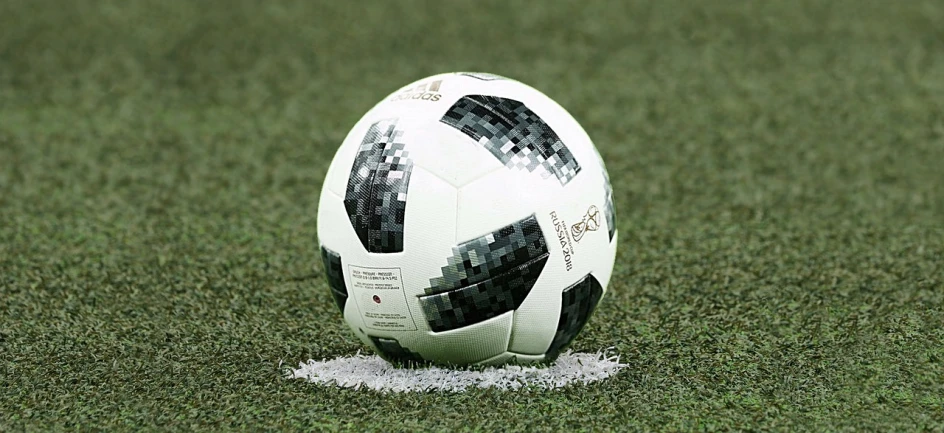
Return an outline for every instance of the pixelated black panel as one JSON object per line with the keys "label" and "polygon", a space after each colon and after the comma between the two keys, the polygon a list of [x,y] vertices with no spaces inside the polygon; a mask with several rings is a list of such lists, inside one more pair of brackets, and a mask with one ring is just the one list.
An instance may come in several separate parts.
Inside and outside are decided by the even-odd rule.
{"label": "pixelated black panel", "polygon": [[481,95],[468,95],[459,99],[444,115],[439,121],[457,129],[482,145],[508,168],[525,169],[531,172],[539,171],[544,179],[552,175],[556,176],[561,185],[565,185],[578,174],[581,168],[571,152],[546,122],[521,102],[512,99]]}
{"label": "pixelated black panel", "polygon": [[403,230],[409,181],[413,164],[400,139],[404,132],[397,129],[396,120],[382,120],[371,125],[362,142],[354,161],[348,183],[344,201],[345,207],[351,223],[362,244],[368,252],[383,253],[401,252],[403,248]]}
{"label": "pixelated black panel", "polygon": [[326,277],[331,294],[343,315],[345,305],[348,295],[344,279],[342,261],[339,254],[323,246],[321,248],[321,254]]}
{"label": "pixelated black panel", "polygon": [[380,337],[369,336],[381,356],[388,361],[395,363],[402,363],[406,364],[415,363],[424,363],[425,361],[420,355],[402,346],[396,339]]}
{"label": "pixelated black panel", "polygon": [[544,358],[549,361],[554,359],[569,345],[582,329],[590,317],[603,294],[603,289],[597,279],[590,274],[562,292],[561,312],[556,333]]}
{"label": "pixelated black panel", "polygon": [[545,265],[549,254],[548,248],[536,216],[532,215],[482,236],[462,243],[453,248],[453,255],[447,258],[447,265],[441,268],[443,276],[432,278],[424,296],[420,296],[420,302],[430,327],[436,333],[480,322],[518,308],[531,290]]}
{"label": "pixelated black panel", "polygon": [[611,186],[610,178],[606,169],[604,160],[598,149],[594,147],[595,154],[597,158],[604,177],[604,213],[608,229],[609,239],[611,243],[617,230],[616,223],[616,210],[613,195],[612,184]]}
{"label": "pixelated black panel", "polygon": [[546,263],[549,255],[544,254],[532,260],[481,282],[455,290],[420,297],[420,303],[432,332],[440,332],[459,328],[481,322],[518,308],[530,292]]}
{"label": "pixelated black panel", "polygon": [[617,229],[616,224],[616,210],[613,196],[613,192],[608,173],[602,163],[602,158],[601,161],[601,169],[603,170],[604,178],[604,193],[605,197],[604,208],[604,213],[607,224],[609,239],[612,242]]}
{"label": "pixelated black panel", "polygon": [[475,284],[509,271],[548,253],[548,248],[540,227],[534,214],[515,222],[483,236],[464,242],[453,248],[453,255],[447,258],[447,265],[442,268],[442,276],[430,279],[430,287],[426,289],[426,294],[430,294],[453,290]]}

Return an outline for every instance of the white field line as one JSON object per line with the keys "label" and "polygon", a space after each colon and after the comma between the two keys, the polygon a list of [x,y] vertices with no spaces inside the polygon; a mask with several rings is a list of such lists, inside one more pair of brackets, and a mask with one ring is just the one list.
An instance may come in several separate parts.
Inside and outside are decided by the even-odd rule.
{"label": "white field line", "polygon": [[605,352],[591,354],[566,351],[551,365],[539,367],[511,365],[496,367],[453,369],[433,366],[413,369],[407,368],[397,368],[375,355],[368,356],[359,354],[328,360],[316,361],[312,360],[300,364],[298,369],[289,369],[287,378],[304,379],[322,385],[356,389],[365,388],[382,392],[413,392],[436,391],[459,392],[472,388],[494,388],[508,390],[515,390],[526,387],[542,389],[555,389],[577,383],[588,383],[605,379],[618,373],[626,364],[619,364],[619,357]]}

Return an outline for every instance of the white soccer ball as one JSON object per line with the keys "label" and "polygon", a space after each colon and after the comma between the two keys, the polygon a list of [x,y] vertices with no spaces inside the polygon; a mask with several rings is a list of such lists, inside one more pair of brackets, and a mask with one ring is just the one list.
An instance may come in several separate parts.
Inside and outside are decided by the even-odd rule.
{"label": "white soccer ball", "polygon": [[383,99],[358,121],[337,151],[326,175],[318,209],[318,235],[324,267],[332,295],[353,333],[387,360],[398,362],[430,362],[455,365],[521,363],[553,360],[578,334],[605,293],[613,269],[617,239],[612,193],[604,163],[586,132],[566,110],[538,90],[508,78],[482,73],[451,73],[432,76],[407,85]]}

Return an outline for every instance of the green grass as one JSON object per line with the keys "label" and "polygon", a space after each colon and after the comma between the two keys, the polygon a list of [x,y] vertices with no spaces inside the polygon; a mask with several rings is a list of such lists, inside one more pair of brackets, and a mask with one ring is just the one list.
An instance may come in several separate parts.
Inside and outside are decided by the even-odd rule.
{"label": "green grass", "polygon": [[[944,431],[944,5],[938,1],[558,2],[373,2],[341,7],[342,2],[267,2],[47,1],[0,1],[0,409],[0,431],[77,429],[444,431],[748,430]],[[456,70],[489,71],[523,80],[555,98],[582,122],[607,160],[615,190],[621,237],[611,290],[573,348],[587,352],[614,345],[629,367],[613,380],[551,392],[377,395],[373,392],[329,389],[284,379],[278,364],[348,355],[362,348],[339,318],[325,285],[316,248],[316,202],[330,157],[354,122],[382,96],[423,75]]]}

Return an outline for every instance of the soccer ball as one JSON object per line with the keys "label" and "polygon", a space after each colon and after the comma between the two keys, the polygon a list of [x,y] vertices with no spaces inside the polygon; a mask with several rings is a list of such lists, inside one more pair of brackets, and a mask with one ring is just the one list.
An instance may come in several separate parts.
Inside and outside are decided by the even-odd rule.
{"label": "soccer ball", "polygon": [[353,333],[387,360],[396,363],[480,364],[529,363],[554,360],[580,332],[605,292],[613,269],[617,240],[612,192],[604,163],[586,132],[566,110],[538,90],[512,79],[484,73],[450,73],[432,76],[410,84],[387,96],[357,122],[337,151],[327,173],[320,198],[317,218],[318,241],[331,294]]}

